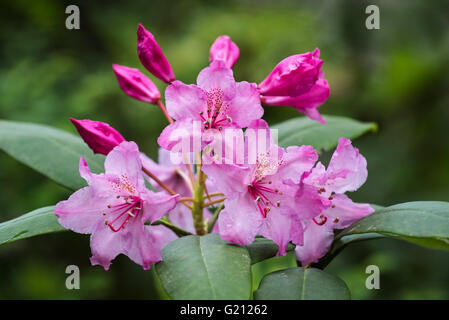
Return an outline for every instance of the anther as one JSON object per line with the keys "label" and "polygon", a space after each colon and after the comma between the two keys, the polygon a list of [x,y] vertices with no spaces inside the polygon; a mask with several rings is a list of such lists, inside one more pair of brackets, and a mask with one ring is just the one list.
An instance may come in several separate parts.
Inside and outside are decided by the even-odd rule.
{"label": "anther", "polygon": [[276,201],[278,202],[276,203],[277,207],[280,207],[281,203],[280,201]]}

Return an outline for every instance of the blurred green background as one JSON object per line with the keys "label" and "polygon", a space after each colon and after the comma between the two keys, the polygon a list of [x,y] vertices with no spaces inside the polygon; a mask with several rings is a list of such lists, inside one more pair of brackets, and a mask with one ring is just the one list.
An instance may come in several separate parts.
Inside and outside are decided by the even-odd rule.
{"label": "blurred green background", "polygon": [[[227,34],[240,46],[241,56],[234,68],[236,79],[260,82],[282,58],[294,54],[321,48],[325,74],[331,86],[331,97],[320,109],[321,113],[347,116],[366,121],[377,121],[380,132],[356,140],[355,144],[368,159],[369,178],[366,184],[351,197],[357,201],[386,205],[415,200],[449,200],[449,28],[449,1],[372,1],[350,0],[310,1],[261,0],[243,1],[105,1],[1,0],[0,8],[0,118],[49,124],[76,133],[67,118],[87,118],[108,122],[130,140],[136,141],[144,151],[154,157],[157,151],[156,139],[166,122],[158,109],[127,97],[119,90],[111,65],[115,63],[143,69],[136,55],[136,28],[140,22],[154,34],[174,69],[177,79],[193,84],[199,71],[208,64],[209,47],[218,35]],[[0,298],[46,299],[111,298],[165,298],[153,271],[146,272],[123,256],[117,258],[108,272],[89,264],[90,249],[88,236],[66,232],[16,242],[0,247]],[[449,299],[449,253],[421,248],[398,240],[378,240],[352,245],[332,262],[328,270],[346,280],[355,299]],[[68,191],[2,153],[0,157],[0,222],[44,206],[54,204],[70,195]],[[81,13],[81,30],[65,29],[65,7],[70,4],[79,5]],[[79,265],[81,272],[81,290],[65,289],[65,267],[71,264]],[[381,273],[381,290],[365,289],[365,267],[371,264],[379,265]],[[380,7],[381,30],[365,29],[365,7],[374,3]],[[299,115],[294,109],[266,107],[265,119],[271,124]],[[256,266],[255,286],[262,273],[295,263],[291,256]],[[166,86],[150,75],[162,92]]]}

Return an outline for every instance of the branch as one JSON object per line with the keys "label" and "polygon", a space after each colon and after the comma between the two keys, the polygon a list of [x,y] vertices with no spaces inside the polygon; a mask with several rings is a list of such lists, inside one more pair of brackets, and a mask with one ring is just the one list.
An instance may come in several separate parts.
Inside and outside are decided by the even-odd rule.
{"label": "branch", "polygon": [[221,211],[224,207],[224,203],[221,203],[220,206],[218,206],[213,215],[211,219],[211,221],[208,226],[208,233],[211,233],[214,227],[219,215]]}
{"label": "branch", "polygon": [[150,225],[156,226],[157,225],[162,225],[170,229],[176,234],[180,237],[189,235],[193,235],[191,233],[183,229],[176,226],[165,220],[161,219]]}

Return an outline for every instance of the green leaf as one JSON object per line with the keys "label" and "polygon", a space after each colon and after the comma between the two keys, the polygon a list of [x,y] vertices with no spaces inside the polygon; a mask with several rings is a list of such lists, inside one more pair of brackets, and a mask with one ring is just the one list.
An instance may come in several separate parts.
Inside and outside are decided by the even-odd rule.
{"label": "green leaf", "polygon": [[59,224],[53,211],[55,207],[49,206],[32,211],[17,218],[4,222],[0,224],[0,245],[12,242],[21,239],[23,239],[38,235],[52,233],[66,230]]}
{"label": "green leaf", "polygon": [[258,289],[254,294],[255,300],[339,300],[350,299],[350,293],[348,288],[344,282],[339,278],[318,269],[312,268],[305,268],[298,267],[274,272],[267,275],[262,279]]}
{"label": "green leaf", "polygon": [[[279,249],[277,245],[271,240],[265,238],[261,238],[257,237],[254,242],[246,246],[250,256],[251,260],[251,265],[275,256]],[[289,244],[287,251],[294,250],[295,246],[293,244]]]}
{"label": "green leaf", "polygon": [[0,148],[11,156],[60,184],[71,189],[75,190],[85,186],[85,181],[79,176],[78,167],[80,157],[84,157],[93,172],[99,172],[103,170],[104,155],[94,155],[81,138],[63,131],[43,125],[0,120]]}
{"label": "green leaf", "polygon": [[409,202],[380,209],[358,221],[341,232],[336,239],[340,239],[349,235],[365,234],[370,233],[379,233],[388,236],[395,237],[424,246],[432,248],[449,250],[449,202]]}
{"label": "green leaf", "polygon": [[377,233],[367,233],[361,234],[348,235],[334,241],[331,248],[327,254],[316,263],[312,264],[312,266],[320,269],[324,269],[338,254],[350,244],[362,241],[380,239],[386,237],[382,235]]}
{"label": "green leaf", "polygon": [[170,243],[162,250],[163,260],[156,265],[156,270],[165,290],[172,299],[249,299],[251,294],[251,282],[250,259],[248,251],[244,247],[231,244],[222,240],[217,234],[209,234],[201,237],[194,235],[180,238]]}
{"label": "green leaf", "polygon": [[377,124],[372,122],[367,123],[361,122],[348,118],[336,116],[323,116],[326,121],[326,126],[320,123],[305,117],[299,117],[292,119],[286,121],[273,126],[272,129],[278,129],[278,141],[280,146],[285,147],[295,145],[311,145],[319,151],[325,150],[330,150],[337,146],[339,137],[345,137],[352,140],[370,131],[377,132]]}

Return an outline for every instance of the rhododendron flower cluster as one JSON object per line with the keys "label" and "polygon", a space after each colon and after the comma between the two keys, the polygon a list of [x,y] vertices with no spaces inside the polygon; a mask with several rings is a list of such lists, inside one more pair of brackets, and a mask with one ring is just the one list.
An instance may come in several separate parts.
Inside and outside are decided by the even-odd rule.
{"label": "rhododendron flower cluster", "polygon": [[84,159],[80,159],[79,172],[89,185],[79,190],[56,206],[55,213],[61,225],[76,232],[91,234],[92,264],[100,264],[107,270],[117,254],[124,254],[146,269],[162,259],[161,251],[164,246],[178,237],[190,234],[218,233],[222,239],[240,245],[250,245],[258,235],[271,240],[278,246],[278,255],[286,255],[290,242],[296,246],[295,253],[302,266],[317,262],[330,250],[335,230],[345,228],[374,210],[369,205],[353,203],[345,193],[357,190],[367,179],[367,164],[365,159],[347,138],[341,138],[327,168],[318,159],[318,152],[309,145],[281,147],[277,145],[276,135],[262,118],[264,111],[263,106],[290,106],[314,120],[325,123],[317,109],[329,97],[329,86],[324,76],[319,49],[306,53],[289,56],[277,64],[269,75],[258,84],[244,81],[236,81],[232,69],[240,55],[239,47],[227,36],[217,37],[210,50],[210,64],[200,71],[195,84],[187,84],[175,79],[175,75],[154,36],[140,24],[137,31],[137,53],[142,64],[153,76],[169,84],[165,92],[165,105],[155,84],[139,70],[114,64],[113,69],[121,89],[131,97],[159,107],[169,122],[157,140],[160,148],[158,162],[152,160],[139,150],[136,142],[128,141],[108,124],[96,121],[71,119],[82,138],[94,152],[106,155],[105,172],[100,174],[91,173]]}

